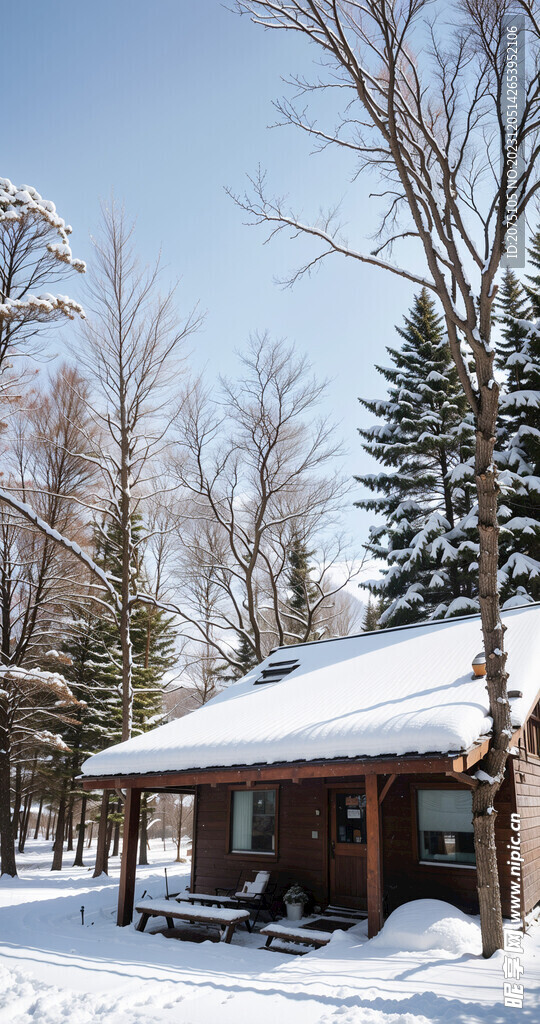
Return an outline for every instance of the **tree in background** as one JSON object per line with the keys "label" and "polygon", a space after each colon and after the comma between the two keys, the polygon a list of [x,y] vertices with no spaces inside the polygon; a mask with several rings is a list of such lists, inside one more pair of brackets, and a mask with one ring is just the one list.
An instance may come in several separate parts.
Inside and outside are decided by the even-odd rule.
{"label": "tree in background", "polygon": [[[14,822],[12,818],[9,796],[12,769],[17,767],[17,758],[22,755],[26,762],[28,758],[51,756],[51,752],[68,749],[60,734],[61,727],[72,721],[72,713],[77,701],[63,677],[57,673],[50,673],[37,669],[26,669],[18,667],[2,666],[0,670],[1,691],[0,720],[0,793],[0,849],[1,853],[0,874],[16,875]],[[15,814],[18,823],[20,803],[15,800]]]}
{"label": "tree in background", "polygon": [[382,601],[379,625],[401,625],[429,617],[445,617],[478,610],[474,572],[477,566],[478,548],[473,510],[474,472],[471,462],[474,450],[474,429],[447,343],[443,320],[436,312],[435,303],[424,288],[416,297],[404,327],[395,327],[402,341],[401,348],[387,347],[392,366],[376,367],[388,383],[387,400],[360,400],[362,405],[384,422],[359,430],[365,451],[378,460],[386,471],[355,478],[375,496],[358,500],[355,505],[376,512],[383,524],[371,527],[368,551],[386,564],[381,580],[373,581],[370,588]]}
{"label": "tree in background", "polygon": [[[192,531],[184,529],[182,590],[187,635],[210,646],[222,664],[236,676],[264,658],[273,646],[309,640],[316,621],[326,634],[331,628],[332,604],[356,571],[347,567],[343,541],[338,525],[348,485],[335,467],[341,449],[327,420],[316,420],[316,410],[325,386],[313,379],[308,362],[266,335],[253,338],[248,352],[242,358],[242,373],[237,381],[221,381],[221,393],[212,398],[200,388],[191,390],[178,421],[178,458],[171,471],[186,494],[183,523],[192,522]],[[309,587],[302,586],[304,614],[292,620],[290,605],[290,553],[296,537],[301,537],[306,551],[316,551]],[[213,589],[208,618],[199,616],[201,582]],[[197,540],[196,572],[193,568],[193,530]],[[340,580],[335,580],[336,563],[346,564]]]}
{"label": "tree in background", "polygon": [[376,599],[370,594],[367,603],[362,623],[362,632],[370,632],[380,628],[380,618],[381,612],[380,605],[380,601]]}
{"label": "tree in background", "polygon": [[[500,539],[499,578],[502,599],[505,607],[540,599],[540,340],[536,334],[530,335],[525,323],[529,316],[537,316],[540,309],[540,276],[526,274],[529,284],[523,288],[513,271],[506,271],[498,295],[497,312],[502,338],[499,348],[498,365],[505,378],[505,385],[502,393],[496,461],[500,469],[502,496],[499,508],[499,518],[502,524]],[[540,233],[536,232],[532,239],[527,261],[540,271]]]}
{"label": "tree in background", "polygon": [[103,227],[101,241],[95,244],[95,263],[90,280],[89,317],[85,328],[83,353],[79,360],[90,386],[88,409],[100,433],[99,443],[85,431],[80,432],[84,457],[98,468],[102,484],[89,508],[94,512],[97,529],[110,534],[115,531],[119,538],[118,578],[120,582],[117,597],[122,688],[122,739],[130,738],[133,722],[133,692],[131,618],[139,599],[133,584],[137,577],[138,548],[145,540],[144,531],[135,536],[135,523],[144,521],[142,514],[148,497],[158,489],[162,460],[175,407],[171,385],[173,380],[177,391],[181,352],[184,341],[199,325],[201,318],[192,313],[181,323],[174,309],[174,289],[160,292],[159,261],[150,269],[141,268],[132,243],[133,226],[127,225],[123,211],[115,202],[109,207],[103,207]]}
{"label": "tree in background", "polygon": [[[2,385],[2,397],[9,397],[9,373],[14,358],[33,355],[43,347],[38,338],[47,329],[61,321],[83,315],[82,306],[64,295],[51,295],[49,289],[72,272],[84,273],[86,264],[72,256],[69,239],[72,230],[57,213],[53,202],[43,199],[35,189],[29,186],[15,186],[7,178],[0,178],[0,381]],[[46,294],[36,294],[44,288]]]}
{"label": "tree in background", "polygon": [[287,594],[287,610],[285,614],[290,618],[290,632],[294,633],[302,630],[308,640],[319,639],[320,634],[317,629],[312,610],[316,606],[317,596],[316,589],[312,582],[312,575],[317,571],[312,561],[315,554],[315,550],[308,550],[305,539],[299,532],[295,531],[291,538],[288,554],[288,563],[285,579]]}

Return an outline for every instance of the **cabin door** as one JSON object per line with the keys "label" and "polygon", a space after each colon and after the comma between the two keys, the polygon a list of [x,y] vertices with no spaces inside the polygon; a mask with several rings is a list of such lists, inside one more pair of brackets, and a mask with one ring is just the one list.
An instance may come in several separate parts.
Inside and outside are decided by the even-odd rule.
{"label": "cabin door", "polygon": [[342,789],[331,789],[330,794],[329,835],[329,868],[330,902],[339,906],[361,909],[365,909],[367,904],[366,831],[366,795],[363,785],[354,788]]}

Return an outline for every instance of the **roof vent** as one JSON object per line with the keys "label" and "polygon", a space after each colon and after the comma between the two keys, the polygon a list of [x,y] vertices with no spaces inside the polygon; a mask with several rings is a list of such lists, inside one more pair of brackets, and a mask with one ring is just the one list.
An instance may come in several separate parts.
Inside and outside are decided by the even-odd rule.
{"label": "roof vent", "polygon": [[269,662],[267,667],[263,669],[261,675],[255,680],[254,685],[266,684],[267,683],[278,682],[298,668],[301,663],[297,660],[275,661]]}
{"label": "roof vent", "polygon": [[486,657],[485,652],[481,651],[473,660],[472,665],[474,677],[481,677],[486,675]]}

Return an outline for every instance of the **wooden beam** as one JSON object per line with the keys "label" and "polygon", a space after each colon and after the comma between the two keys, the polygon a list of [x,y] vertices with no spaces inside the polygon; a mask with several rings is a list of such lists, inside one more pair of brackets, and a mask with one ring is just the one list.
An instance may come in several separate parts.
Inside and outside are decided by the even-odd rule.
{"label": "wooden beam", "polygon": [[456,771],[449,771],[445,773],[448,777],[452,777],[474,789],[478,787],[478,780],[464,773]]}
{"label": "wooden beam", "polygon": [[396,773],[389,776],[389,777],[384,785],[382,790],[379,796],[379,805],[382,805],[386,795],[393,784],[397,777]]}
{"label": "wooden beam", "polygon": [[[488,738],[475,744],[472,749],[454,758],[449,771],[465,772],[471,767],[479,762],[487,753],[489,749],[491,741],[490,736]],[[509,746],[518,746],[522,731],[521,727],[514,732],[510,741]]]}
{"label": "wooden beam", "polygon": [[128,788],[125,803],[122,853],[117,918],[117,926],[128,926],[132,921],[135,883],[138,839],[141,793],[141,789]]}
{"label": "wooden beam", "polygon": [[285,779],[313,779],[317,778],[338,779],[358,778],[372,774],[376,775],[430,773],[443,773],[453,770],[462,770],[462,758],[433,755],[378,759],[374,758],[342,761],[318,761],[254,767],[204,769],[142,775],[90,777],[79,777],[83,790],[110,789],[129,787],[154,791],[194,786],[204,784],[227,784],[273,782]]}
{"label": "wooden beam", "polygon": [[376,775],[366,775],[366,819],[367,895],[368,917],[368,938],[372,937],[378,933],[382,925],[383,918],[382,907],[381,835],[380,809],[378,791],[378,779]]}

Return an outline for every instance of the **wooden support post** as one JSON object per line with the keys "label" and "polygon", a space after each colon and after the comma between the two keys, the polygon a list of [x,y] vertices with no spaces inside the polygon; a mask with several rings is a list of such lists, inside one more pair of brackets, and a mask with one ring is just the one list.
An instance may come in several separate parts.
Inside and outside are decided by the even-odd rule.
{"label": "wooden support post", "polygon": [[380,809],[378,791],[378,775],[366,775],[365,780],[366,787],[367,881],[368,931],[368,938],[375,936],[381,928],[383,919],[382,906],[381,836],[380,817]]}
{"label": "wooden support post", "polygon": [[132,922],[136,868],[141,793],[139,789],[128,788],[126,798],[124,810],[124,822],[120,880],[118,904],[117,926],[126,926]]}

